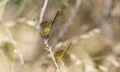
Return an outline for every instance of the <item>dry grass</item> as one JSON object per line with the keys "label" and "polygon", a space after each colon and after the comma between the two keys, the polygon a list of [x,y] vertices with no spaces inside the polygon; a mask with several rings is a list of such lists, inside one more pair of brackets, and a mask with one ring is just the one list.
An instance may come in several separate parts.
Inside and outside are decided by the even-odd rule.
{"label": "dry grass", "polygon": [[[56,72],[110,72],[119,72],[120,70],[120,31],[120,1],[118,0],[64,0],[57,1],[55,0],[48,0],[45,5],[43,0],[9,0],[11,1],[4,0],[0,0],[0,72]],[[57,20],[48,34],[49,34],[49,41],[46,41],[41,35],[41,27],[36,28],[36,23],[38,27],[40,23],[46,20],[51,21],[55,14],[58,9],[61,9],[61,12]],[[64,55],[60,56],[62,53],[71,42],[72,44],[69,49]],[[61,57],[59,62],[56,59],[56,57]],[[53,55],[56,54],[58,55]]]}

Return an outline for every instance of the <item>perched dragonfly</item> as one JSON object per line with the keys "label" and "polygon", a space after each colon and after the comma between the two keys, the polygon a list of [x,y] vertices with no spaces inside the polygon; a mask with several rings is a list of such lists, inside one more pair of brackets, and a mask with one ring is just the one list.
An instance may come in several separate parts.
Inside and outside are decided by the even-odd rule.
{"label": "perched dragonfly", "polygon": [[60,10],[58,10],[52,21],[44,21],[40,24],[41,30],[41,36],[44,38],[48,38],[49,37],[49,33],[52,28],[54,23],[55,23],[60,12]]}
{"label": "perched dragonfly", "polygon": [[67,53],[67,52],[72,44],[71,42],[65,49],[59,50],[56,52],[54,54],[55,57],[57,62],[60,62],[62,59]]}

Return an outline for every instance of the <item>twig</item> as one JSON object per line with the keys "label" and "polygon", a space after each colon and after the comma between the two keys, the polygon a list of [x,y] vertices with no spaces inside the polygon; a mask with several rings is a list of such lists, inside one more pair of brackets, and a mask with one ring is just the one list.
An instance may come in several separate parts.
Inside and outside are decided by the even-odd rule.
{"label": "twig", "polygon": [[34,39],[35,38],[37,38],[33,40],[37,41],[35,40],[38,39],[39,39],[40,31],[41,31],[40,28],[40,24],[42,23],[44,14],[47,7],[48,1],[49,0],[44,0],[44,2],[43,7],[42,7],[39,15],[39,19],[36,24],[36,31]]}
{"label": "twig", "polygon": [[56,60],[52,51],[52,46],[49,46],[48,41],[50,39],[45,39],[44,41],[44,45],[45,44],[47,48],[46,49],[50,54],[51,57],[54,63],[56,68],[56,72],[60,72],[60,69],[58,64]]}
{"label": "twig", "polygon": [[22,64],[23,66],[24,62],[22,54],[19,49],[17,45],[17,43],[14,39],[9,29],[5,24],[3,20],[2,22],[3,26],[4,26],[7,33],[11,41],[15,48],[14,51],[15,52],[17,53],[20,59],[21,64]]}
{"label": "twig", "polygon": [[[47,48],[46,49],[50,54],[52,59],[54,63],[56,68],[56,72],[60,72],[60,70],[55,58],[53,52],[52,51],[52,47],[49,46],[48,41],[50,39],[44,39],[44,44],[45,44]],[[39,20],[36,27],[38,30],[40,30],[40,26],[39,23],[40,25],[43,20],[43,17],[48,3],[48,0],[45,0],[42,8],[40,13]],[[41,31],[39,31],[39,32],[40,32]]]}
{"label": "twig", "polygon": [[40,28],[40,25],[39,24],[43,21],[43,17],[48,3],[48,0],[44,0],[44,3],[42,8],[41,9],[41,10],[38,22],[36,27],[39,31]]}

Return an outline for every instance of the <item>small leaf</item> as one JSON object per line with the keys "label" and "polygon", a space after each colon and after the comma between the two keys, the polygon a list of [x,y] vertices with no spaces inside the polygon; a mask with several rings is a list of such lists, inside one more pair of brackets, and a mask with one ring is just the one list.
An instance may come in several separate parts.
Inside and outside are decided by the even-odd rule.
{"label": "small leaf", "polygon": [[14,51],[14,47],[12,43],[10,42],[5,42],[2,47],[2,49],[5,55],[6,55],[10,60],[14,52],[12,51]]}

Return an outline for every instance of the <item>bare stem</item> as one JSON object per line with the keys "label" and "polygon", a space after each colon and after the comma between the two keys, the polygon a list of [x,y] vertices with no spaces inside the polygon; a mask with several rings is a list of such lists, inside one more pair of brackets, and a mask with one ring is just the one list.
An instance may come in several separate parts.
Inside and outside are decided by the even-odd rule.
{"label": "bare stem", "polygon": [[15,52],[17,53],[20,59],[21,64],[22,64],[23,66],[24,62],[22,54],[19,49],[17,45],[17,43],[14,39],[9,29],[5,24],[3,20],[2,22],[3,26],[4,26],[7,33],[11,41],[15,48],[14,51]]}
{"label": "bare stem", "polygon": [[56,60],[52,51],[52,46],[49,46],[48,42],[48,38],[47,40],[44,40],[44,44],[46,45],[47,49],[48,53],[49,52],[52,59],[56,68],[56,72],[60,72],[60,69],[58,64]]}
{"label": "bare stem", "polygon": [[40,29],[40,25],[39,24],[43,21],[43,17],[46,9],[47,8],[48,0],[44,0],[44,3],[42,8],[41,9],[41,10],[38,22],[36,28],[39,29]]}
{"label": "bare stem", "polygon": [[[44,41],[44,45],[45,44],[47,48],[46,49],[50,54],[52,59],[54,63],[56,68],[56,72],[60,72],[60,70],[55,58],[53,52],[52,51],[52,47],[49,46],[48,41],[50,39],[45,39]],[[40,25],[43,20],[43,17],[48,3],[48,0],[44,0],[44,3],[40,13],[39,20],[36,27],[39,31],[40,29]]]}

